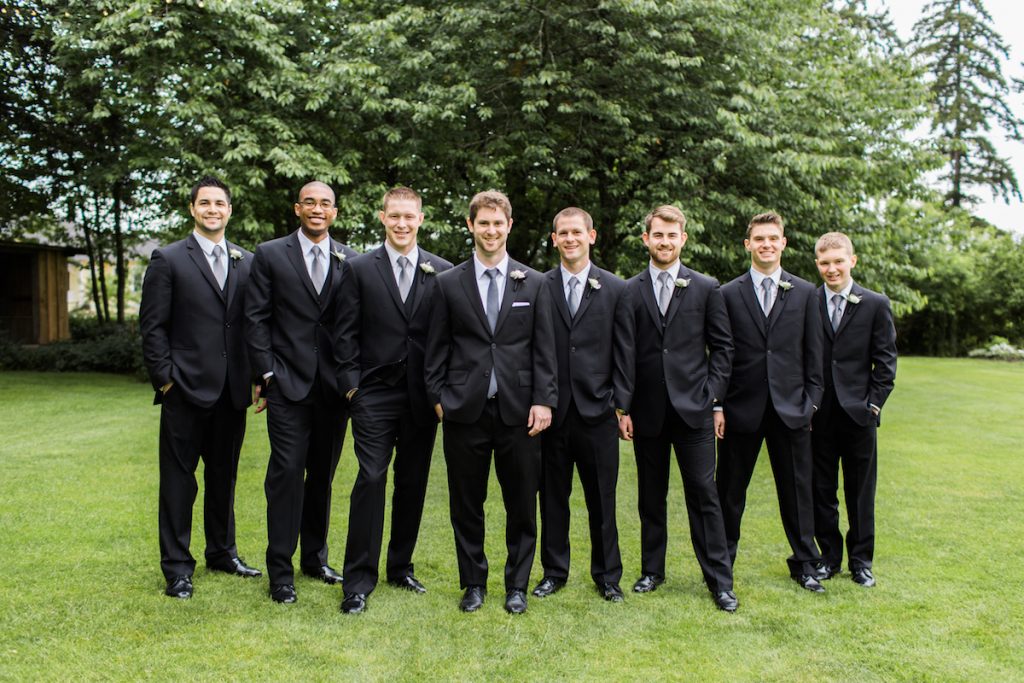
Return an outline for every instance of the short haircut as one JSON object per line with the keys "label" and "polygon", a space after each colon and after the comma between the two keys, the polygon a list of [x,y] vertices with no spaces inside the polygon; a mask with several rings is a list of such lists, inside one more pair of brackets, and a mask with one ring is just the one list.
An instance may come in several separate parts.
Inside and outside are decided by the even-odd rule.
{"label": "short haircut", "polygon": [[553,231],[557,232],[557,224],[560,219],[576,216],[582,217],[588,231],[593,229],[593,220],[591,215],[586,211],[577,207],[567,207],[558,212],[555,216],[552,223],[553,227]]}
{"label": "short haircut", "polygon": [[758,225],[775,225],[779,227],[780,231],[784,234],[784,222],[782,216],[778,213],[769,211],[755,215],[749,222],[745,236],[749,239],[753,228]]}
{"label": "short haircut", "polygon": [[336,195],[332,186],[325,182],[318,180],[312,180],[302,185],[297,194],[296,204],[302,196],[302,193],[308,188],[316,186],[321,186],[330,192],[332,197],[336,199]]}
{"label": "short haircut", "polygon": [[512,217],[512,210],[510,202],[508,198],[504,193],[493,189],[477,193],[471,200],[469,206],[469,218],[470,222],[474,221],[480,209],[484,208],[488,208],[502,211],[509,221]]}
{"label": "short haircut", "polygon": [[385,193],[382,198],[382,210],[386,211],[389,201],[396,201],[411,200],[416,202],[418,208],[422,210],[422,200],[419,194],[414,190],[405,186],[396,186]]}
{"label": "short haircut", "polygon": [[194,184],[190,192],[190,204],[194,205],[199,191],[202,187],[215,187],[224,191],[229,205],[231,204],[231,193],[229,188],[224,182],[213,176],[205,176]]}
{"label": "short haircut", "polygon": [[645,232],[649,231],[654,218],[659,218],[664,221],[671,223],[679,223],[684,230],[686,225],[686,217],[680,209],[673,205],[660,205],[648,213],[644,220],[645,226]]}
{"label": "short haircut", "polygon": [[855,254],[852,241],[847,235],[841,232],[828,232],[819,237],[815,246],[815,253],[818,254],[821,252],[832,249],[845,249],[851,257]]}

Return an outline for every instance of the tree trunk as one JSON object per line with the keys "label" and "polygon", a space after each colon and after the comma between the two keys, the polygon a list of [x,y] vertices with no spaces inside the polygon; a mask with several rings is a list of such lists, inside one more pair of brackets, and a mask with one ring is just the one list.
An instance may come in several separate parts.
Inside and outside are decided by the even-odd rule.
{"label": "tree trunk", "polygon": [[110,323],[110,318],[105,273],[105,255],[103,251],[100,225],[101,227],[100,215],[99,196],[94,193],[94,214],[95,228],[97,236],[96,247],[96,258],[99,268],[99,277],[103,315],[101,316],[101,320],[105,323]]}
{"label": "tree trunk", "polygon": [[79,207],[81,219],[80,222],[83,228],[88,260],[89,262],[91,290],[93,303],[95,308],[97,320],[103,320],[103,314],[100,301],[98,282],[96,264],[96,251],[93,246],[92,233],[89,227],[87,218],[83,207]]}
{"label": "tree trunk", "polygon": [[115,261],[115,269],[117,281],[116,302],[116,312],[118,325],[123,325],[125,321],[125,281],[126,275],[124,245],[122,225],[122,193],[124,185],[122,180],[118,180],[113,187],[114,213]]}

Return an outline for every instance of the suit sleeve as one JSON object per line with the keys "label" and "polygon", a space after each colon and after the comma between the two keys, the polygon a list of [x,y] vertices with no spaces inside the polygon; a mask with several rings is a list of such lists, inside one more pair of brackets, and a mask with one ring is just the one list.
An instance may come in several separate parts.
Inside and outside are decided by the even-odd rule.
{"label": "suit sleeve", "polygon": [[635,326],[631,293],[628,286],[623,288],[618,299],[614,315],[613,344],[613,373],[614,407],[628,412],[631,404],[635,381]]}
{"label": "suit sleeve", "polygon": [[171,360],[169,331],[173,301],[172,276],[170,266],[159,249],[152,254],[150,263],[144,277],[139,315],[140,336],[142,340],[143,357],[153,387],[158,390],[172,380],[173,365]]}
{"label": "suit sleeve", "polygon": [[896,334],[890,302],[886,297],[882,297],[875,312],[872,327],[871,352],[872,369],[868,395],[870,402],[881,408],[894,387],[897,359]]}
{"label": "suit sleeve", "polygon": [[343,262],[342,269],[343,276],[339,294],[335,299],[334,323],[332,329],[332,344],[337,370],[337,381],[340,395],[346,396],[350,390],[359,386],[360,372],[361,283],[353,267]]}
{"label": "suit sleeve", "polygon": [[713,397],[719,405],[723,404],[730,381],[735,350],[731,326],[724,298],[717,280],[709,293],[705,311],[705,331],[708,354],[708,380]]}
{"label": "suit sleeve", "polygon": [[531,341],[533,370],[533,391],[531,404],[548,406],[556,410],[558,397],[557,362],[554,328],[552,317],[552,304],[547,287],[540,285],[538,289],[534,319],[533,336]]}
{"label": "suit sleeve", "polygon": [[820,407],[824,396],[824,377],[823,373],[824,351],[824,330],[815,289],[812,288],[811,292],[807,297],[805,305],[804,338],[804,354],[805,391],[814,407]]}
{"label": "suit sleeve", "polygon": [[438,281],[431,301],[430,322],[425,350],[424,369],[424,377],[430,406],[434,406],[440,403],[442,390],[445,385],[452,341],[449,309],[444,286]]}
{"label": "suit sleeve", "polygon": [[255,381],[262,383],[264,374],[274,371],[273,362],[271,329],[272,299],[272,280],[265,250],[261,247],[257,247],[251,267],[245,300],[246,337],[249,350],[249,358]]}

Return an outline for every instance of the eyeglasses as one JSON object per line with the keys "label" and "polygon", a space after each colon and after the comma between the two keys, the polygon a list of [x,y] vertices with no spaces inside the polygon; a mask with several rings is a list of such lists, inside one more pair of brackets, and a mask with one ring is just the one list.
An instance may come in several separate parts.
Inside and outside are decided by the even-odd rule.
{"label": "eyeglasses", "polygon": [[322,209],[329,210],[334,208],[334,203],[328,199],[318,201],[311,198],[306,198],[299,203],[307,209],[312,209],[318,206]]}

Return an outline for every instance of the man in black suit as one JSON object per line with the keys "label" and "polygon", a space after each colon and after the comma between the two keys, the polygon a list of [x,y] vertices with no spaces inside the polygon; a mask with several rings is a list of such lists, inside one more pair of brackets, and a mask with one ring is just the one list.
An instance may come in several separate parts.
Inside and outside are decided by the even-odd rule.
{"label": "man in black suit", "polygon": [[536,544],[536,505],[540,471],[540,440],[534,438],[550,425],[552,408],[557,405],[557,371],[549,297],[543,275],[509,258],[505,244],[512,225],[511,206],[506,195],[491,190],[472,197],[467,224],[475,245],[473,257],[437,277],[426,353],[425,374],[428,396],[443,424],[443,440],[448,476],[451,514],[461,585],[465,590],[459,609],[470,613],[483,606],[489,565],[484,550],[484,510],[492,452],[506,512],[505,610],[519,614],[527,609],[526,592]]}
{"label": "man in black suit", "polygon": [[535,597],[546,597],[560,590],[567,582],[570,557],[569,532],[570,513],[569,504],[575,463],[581,482],[588,511],[591,545],[590,574],[603,598],[618,603],[624,599],[619,583],[622,573],[616,517],[616,490],[619,462],[616,409],[628,406],[632,395],[633,373],[633,332],[625,281],[591,263],[589,254],[596,237],[592,217],[582,209],[570,207],[558,212],[553,221],[552,241],[560,254],[560,265],[545,274],[551,298],[558,372],[558,403],[551,426],[542,436],[542,474],[540,490],[542,528],[541,559],[545,574],[533,591]]}
{"label": "man in black suit", "polygon": [[300,565],[304,574],[332,584],[341,582],[341,576],[328,565],[328,533],[332,484],[346,428],[347,412],[337,384],[337,369],[332,348],[331,334],[337,309],[335,300],[348,270],[346,260],[357,253],[329,237],[328,230],[337,215],[334,191],[322,182],[311,182],[302,187],[294,209],[301,227],[293,234],[261,244],[256,250],[246,305],[247,335],[253,371],[263,380],[271,451],[265,483],[268,524],[267,562],[272,600],[284,603],[296,602],[292,558],[301,535]]}
{"label": "man in black suit", "polygon": [[821,409],[814,415],[812,437],[814,465],[813,478],[815,535],[821,550],[824,578],[828,579],[841,571],[843,552],[843,537],[839,529],[838,474],[841,463],[849,530],[846,536],[849,567],[854,582],[867,588],[876,585],[872,570],[874,543],[874,506],[877,475],[877,429],[882,408],[894,385],[897,358],[895,329],[889,300],[885,296],[864,288],[852,280],[851,271],[858,261],[851,240],[844,233],[830,232],[821,236],[816,245],[816,264],[824,282],[818,291],[818,303],[823,321],[824,339],[823,368],[825,391]]}
{"label": "man in black suit", "polygon": [[144,280],[140,313],[140,325],[145,363],[155,392],[154,404],[161,404],[159,448],[159,540],[167,596],[186,599],[192,596],[195,561],[189,551],[193,506],[198,489],[195,474],[200,457],[204,462],[204,521],[207,567],[243,577],[260,577],[261,572],[245,564],[237,555],[233,502],[239,455],[245,432],[246,410],[251,399],[250,374],[243,333],[242,313],[252,254],[226,241],[224,234],[232,209],[229,188],[217,178],[205,177],[191,189],[189,210],[195,222],[192,235],[153,252]]}
{"label": "man in black suit", "polygon": [[731,379],[723,405],[726,423],[720,444],[717,483],[724,514],[731,562],[735,562],[746,493],[762,443],[766,441],[778,497],[783,526],[793,554],[787,560],[791,577],[805,589],[815,592],[825,591],[818,579],[820,555],[814,541],[812,488],[811,419],[822,398],[822,330],[818,302],[813,285],[782,270],[781,257],[786,245],[783,220],[777,213],[763,213],[750,220],[744,245],[751,256],[750,270],[722,287],[736,346]]}
{"label": "man in black suit", "polygon": [[341,608],[346,614],[365,611],[367,597],[376,587],[383,532],[386,484],[389,464],[394,453],[394,487],[391,532],[387,560],[387,579],[390,584],[419,594],[427,591],[413,573],[412,555],[418,536],[438,420],[426,393],[423,374],[423,356],[430,319],[430,304],[438,273],[451,269],[451,263],[417,246],[417,232],[424,218],[419,195],[408,187],[397,187],[385,193],[379,217],[385,228],[385,243],[376,250],[349,262],[349,274],[343,282],[335,324],[339,390],[349,399],[354,445],[359,471],[352,490],[344,570],[344,595]]}
{"label": "man in black suit", "polygon": [[726,390],[732,362],[733,346],[729,322],[717,280],[682,266],[679,257],[687,238],[684,215],[676,206],[662,205],[647,214],[643,239],[651,258],[649,267],[628,281],[635,332],[636,385],[630,412],[619,417],[622,438],[634,441],[639,491],[638,505],[641,522],[642,575],[632,588],[637,593],[653,592],[665,579],[667,536],[667,495],[673,447],[682,478],[692,544],[705,582],[718,608],[731,613],[737,609],[721,509],[715,483],[715,435],[721,433],[723,416],[716,406]]}

